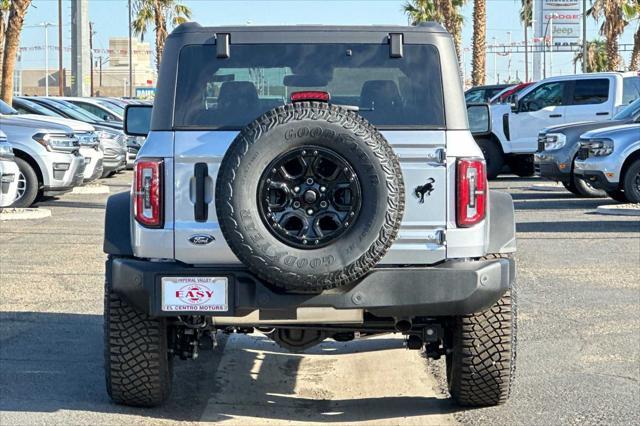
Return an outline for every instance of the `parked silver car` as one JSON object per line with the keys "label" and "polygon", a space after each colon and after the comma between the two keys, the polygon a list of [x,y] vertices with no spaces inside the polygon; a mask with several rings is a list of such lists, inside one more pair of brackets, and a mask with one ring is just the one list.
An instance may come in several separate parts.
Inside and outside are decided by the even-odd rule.
{"label": "parked silver car", "polygon": [[80,143],[72,128],[65,124],[34,119],[14,114],[12,108],[0,100],[0,129],[5,133],[12,144],[16,162],[19,169],[17,195],[13,207],[28,207],[41,196],[64,193],[83,182],[84,177],[85,161],[84,157],[80,152]]}
{"label": "parked silver car", "polygon": [[[113,122],[107,122],[87,111],[59,97],[30,97],[14,99],[14,105],[19,111],[50,116],[38,108],[34,107],[33,104],[44,108],[62,117],[74,120],[82,121],[89,124],[95,128],[100,144],[100,150],[104,153],[102,177],[109,176],[123,169],[129,165],[129,147],[128,138],[124,135],[121,124]],[[133,155],[134,162],[137,154],[138,147]]]}
{"label": "parked silver car", "polygon": [[103,152],[100,148],[100,137],[104,137],[102,131],[96,132],[93,126],[87,123],[81,121],[58,117],[47,116],[34,114],[20,114],[21,117],[42,121],[49,123],[53,122],[71,127],[75,136],[79,139],[80,153],[85,159],[85,169],[83,173],[83,182],[85,183],[93,181],[101,177],[103,173]]}
{"label": "parked silver car", "polygon": [[19,169],[14,160],[14,155],[11,144],[8,141],[5,133],[0,130],[0,210],[4,207],[9,207],[14,201],[16,199]]}
{"label": "parked silver car", "polygon": [[587,132],[581,136],[580,147],[575,165],[575,173],[583,178],[596,188],[605,190],[609,196],[618,201],[625,202],[640,203],[640,124],[628,124]]}

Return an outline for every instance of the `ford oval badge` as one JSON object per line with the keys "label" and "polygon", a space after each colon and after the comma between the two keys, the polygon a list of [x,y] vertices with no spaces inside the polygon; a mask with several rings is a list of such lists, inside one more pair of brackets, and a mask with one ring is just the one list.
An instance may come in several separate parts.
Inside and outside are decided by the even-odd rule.
{"label": "ford oval badge", "polygon": [[215,240],[216,239],[212,236],[207,234],[199,234],[191,236],[188,240],[191,244],[196,245],[205,245],[209,244]]}

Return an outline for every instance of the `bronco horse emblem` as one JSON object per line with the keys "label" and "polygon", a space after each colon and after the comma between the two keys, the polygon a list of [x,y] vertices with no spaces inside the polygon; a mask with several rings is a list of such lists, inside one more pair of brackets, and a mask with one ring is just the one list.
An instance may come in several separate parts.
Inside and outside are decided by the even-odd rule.
{"label": "bronco horse emblem", "polygon": [[432,178],[429,178],[425,184],[417,187],[414,189],[414,193],[415,197],[419,199],[419,203],[423,205],[425,196],[430,196],[430,195],[435,188],[434,188],[433,184],[436,180]]}

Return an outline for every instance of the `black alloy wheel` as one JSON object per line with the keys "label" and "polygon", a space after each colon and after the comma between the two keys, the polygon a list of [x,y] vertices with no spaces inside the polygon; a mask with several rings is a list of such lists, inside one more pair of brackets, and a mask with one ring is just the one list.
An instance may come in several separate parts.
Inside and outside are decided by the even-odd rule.
{"label": "black alloy wheel", "polygon": [[324,247],[339,238],[357,218],[361,207],[361,189],[358,177],[351,165],[340,155],[332,150],[315,146],[302,146],[286,152],[271,162],[261,176],[258,192],[258,202],[262,220],[271,233],[287,245],[303,249]]}

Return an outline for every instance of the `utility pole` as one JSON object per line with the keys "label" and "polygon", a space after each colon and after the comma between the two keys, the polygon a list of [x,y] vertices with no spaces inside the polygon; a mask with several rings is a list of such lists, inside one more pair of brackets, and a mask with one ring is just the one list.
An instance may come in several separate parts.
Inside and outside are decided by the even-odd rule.
{"label": "utility pole", "polygon": [[58,91],[59,96],[63,96],[63,61],[63,49],[62,12],[62,0],[58,0],[58,45],[59,49],[58,56]]}
{"label": "utility pole", "polygon": [[48,35],[48,28],[55,25],[49,22],[44,22],[38,25],[43,27],[45,31],[45,95],[49,97],[49,57],[48,52],[49,54]]}
{"label": "utility pole", "polygon": [[586,19],[587,13],[586,0],[582,0],[583,13],[582,16],[582,72],[587,74],[588,53],[588,49],[586,25],[587,20]]}
{"label": "utility pole", "polygon": [[524,34],[524,46],[525,50],[524,54],[525,60],[525,82],[529,82],[529,65],[528,44],[528,26],[529,22],[525,21]]}
{"label": "utility pole", "polygon": [[558,14],[553,13],[549,20],[550,30],[549,39],[550,37],[550,45],[549,66],[549,75],[553,77],[552,63],[554,46],[553,37],[553,19],[558,16],[556,15]]}
{"label": "utility pole", "polygon": [[128,0],[128,21],[129,25],[128,40],[128,51],[129,73],[129,97],[132,98],[133,96],[133,72],[132,49],[132,9],[131,0]]}
{"label": "utility pole", "polygon": [[495,35],[492,39],[494,48],[494,62],[493,66],[494,70],[494,80],[495,84],[498,84],[497,64],[497,41]]}
{"label": "utility pole", "polygon": [[[549,18],[546,25],[543,37],[543,79],[547,77],[546,70],[547,44],[547,36],[550,26],[551,28],[550,42],[549,44],[551,47],[551,52],[553,52],[553,39],[552,35],[553,29],[553,19],[558,17],[557,13],[553,13]],[[549,59],[550,67],[550,75],[551,73],[551,62],[552,60],[551,55]]]}
{"label": "utility pole", "polygon": [[93,51],[93,38],[94,34],[93,27],[93,22],[89,21],[89,42],[90,64],[90,96],[93,97],[94,95],[94,75],[93,70],[94,66]]}
{"label": "utility pole", "polygon": [[509,39],[508,43],[509,45],[508,64],[508,76],[507,78],[509,83],[511,80],[511,68],[512,54],[511,56],[512,35],[511,31],[509,31],[507,32]]}

